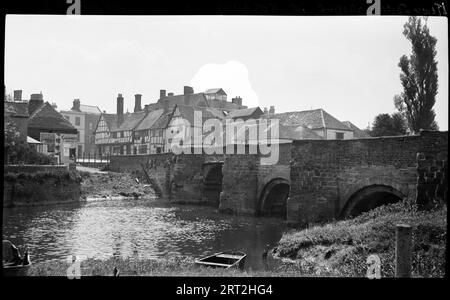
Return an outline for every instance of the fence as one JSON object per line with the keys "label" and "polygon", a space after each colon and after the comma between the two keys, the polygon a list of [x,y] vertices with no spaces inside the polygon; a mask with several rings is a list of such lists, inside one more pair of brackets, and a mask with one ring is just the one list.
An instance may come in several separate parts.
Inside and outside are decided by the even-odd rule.
{"label": "fence", "polygon": [[85,154],[84,152],[83,154],[77,157],[76,157],[75,161],[78,163],[109,163],[110,161],[110,156],[112,155],[103,155],[95,153],[96,154],[91,155],[91,153]]}

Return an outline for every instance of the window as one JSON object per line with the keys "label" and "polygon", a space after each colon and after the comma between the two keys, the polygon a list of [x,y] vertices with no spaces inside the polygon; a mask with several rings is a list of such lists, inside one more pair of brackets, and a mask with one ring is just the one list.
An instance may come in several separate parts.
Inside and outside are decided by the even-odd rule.
{"label": "window", "polygon": [[93,124],[91,123],[89,123],[89,129],[92,130],[93,128]]}
{"label": "window", "polygon": [[117,132],[112,132],[112,136],[113,138],[117,138]]}
{"label": "window", "polygon": [[75,126],[80,126],[80,117],[75,117]]}
{"label": "window", "polygon": [[344,138],[344,133],[340,132],[336,132],[336,139],[339,140],[343,140]]}

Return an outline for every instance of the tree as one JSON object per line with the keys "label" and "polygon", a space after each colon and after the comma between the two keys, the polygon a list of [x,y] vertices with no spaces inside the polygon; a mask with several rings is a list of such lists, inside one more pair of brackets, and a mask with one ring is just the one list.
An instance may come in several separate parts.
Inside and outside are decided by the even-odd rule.
{"label": "tree", "polygon": [[[438,126],[435,120],[435,113],[433,109],[438,87],[437,62],[435,60],[436,52],[435,48],[437,39],[430,35],[426,22],[427,18],[414,17],[409,17],[408,21],[404,26],[403,34],[412,43],[412,53],[409,58],[405,55],[402,56],[398,65],[401,70],[400,78],[403,89],[402,94],[394,96],[394,104],[407,121],[407,125],[412,133],[418,133],[420,129],[430,129],[437,130]],[[425,24],[421,24],[423,20]]]}
{"label": "tree", "polygon": [[377,137],[378,136],[387,136],[406,135],[406,130],[405,121],[400,113],[395,113],[391,115],[387,114],[380,114],[376,116],[372,127],[371,136]]}

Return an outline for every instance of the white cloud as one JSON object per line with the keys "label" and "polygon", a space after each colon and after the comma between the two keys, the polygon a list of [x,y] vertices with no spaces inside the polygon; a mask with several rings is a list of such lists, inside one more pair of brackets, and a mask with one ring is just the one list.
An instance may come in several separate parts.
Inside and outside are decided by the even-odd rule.
{"label": "white cloud", "polygon": [[229,61],[224,64],[207,64],[202,66],[197,72],[190,82],[195,91],[203,91],[209,88],[223,88],[227,94],[229,102],[234,96],[240,96],[243,100],[243,105],[250,107],[258,106],[258,97],[256,93],[252,88],[249,79],[247,67],[243,63],[236,61]]}

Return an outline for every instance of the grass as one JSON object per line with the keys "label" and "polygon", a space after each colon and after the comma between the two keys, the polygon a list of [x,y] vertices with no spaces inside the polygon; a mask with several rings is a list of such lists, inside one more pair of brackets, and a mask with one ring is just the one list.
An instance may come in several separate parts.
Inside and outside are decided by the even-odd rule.
{"label": "grass", "polygon": [[[279,265],[276,269],[267,271],[259,271],[231,269],[221,269],[209,268],[195,265],[193,259],[188,257],[173,257],[166,259],[148,259],[111,257],[110,259],[104,260],[89,258],[81,262],[81,276],[112,276],[114,267],[117,267],[120,272],[120,276],[177,276],[200,277],[283,277],[302,276],[295,264],[290,263]],[[39,263],[31,265],[26,275],[31,276],[67,276],[67,270],[70,264],[65,261],[50,261],[52,262]]]}
{"label": "grass", "polygon": [[292,231],[284,235],[280,241],[278,247],[273,250],[275,256],[289,258],[296,262],[302,273],[314,276],[331,276],[362,277],[366,276],[367,269],[366,260],[370,254],[377,254],[381,261],[381,277],[393,277],[395,273],[395,225],[401,223],[405,223],[413,226],[413,252],[412,275],[416,277],[443,277],[445,273],[445,255],[446,243],[447,207],[445,206],[429,211],[420,211],[401,202],[380,207],[349,220],[337,221],[321,226],[316,226],[299,231]]}

